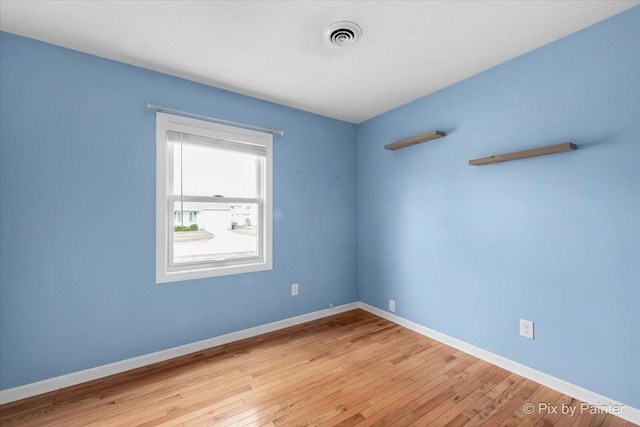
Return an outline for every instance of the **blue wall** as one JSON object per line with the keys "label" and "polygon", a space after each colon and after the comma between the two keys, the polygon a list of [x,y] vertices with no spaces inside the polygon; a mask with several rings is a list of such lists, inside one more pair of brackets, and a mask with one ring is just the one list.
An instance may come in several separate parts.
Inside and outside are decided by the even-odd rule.
{"label": "blue wall", "polygon": [[[358,127],[358,206],[359,298],[364,302],[386,310],[389,298],[396,300],[400,316],[640,409],[640,24],[640,6],[612,18],[366,122]],[[466,164],[470,159],[564,142],[571,141],[579,145],[578,151],[478,167]],[[448,132],[445,138],[393,152],[382,149],[385,144],[434,129]],[[518,335],[519,318],[535,321],[536,338],[534,342]]]}
{"label": "blue wall", "polygon": [[[0,36],[0,145],[1,218],[0,227],[0,388],[5,389],[247,328],[357,300],[356,203],[356,126],[131,66],[64,49],[2,32]],[[159,285],[155,283],[155,115],[144,107],[147,101],[238,121],[285,129],[285,137],[274,137],[274,266],[273,271]],[[290,283],[300,283],[300,295],[294,299],[290,295]]]}

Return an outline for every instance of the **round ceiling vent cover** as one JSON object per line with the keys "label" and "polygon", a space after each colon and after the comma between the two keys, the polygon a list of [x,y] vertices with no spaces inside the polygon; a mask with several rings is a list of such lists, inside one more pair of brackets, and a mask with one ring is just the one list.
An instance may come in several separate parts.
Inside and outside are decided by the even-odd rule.
{"label": "round ceiling vent cover", "polygon": [[330,43],[335,46],[340,47],[345,47],[354,44],[362,35],[362,30],[356,23],[349,21],[339,21],[330,25],[327,31],[327,35]]}

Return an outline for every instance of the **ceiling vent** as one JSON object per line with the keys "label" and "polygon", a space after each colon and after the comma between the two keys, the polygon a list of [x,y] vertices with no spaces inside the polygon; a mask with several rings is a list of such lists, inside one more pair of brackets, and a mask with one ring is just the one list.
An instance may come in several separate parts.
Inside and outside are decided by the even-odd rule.
{"label": "ceiling vent", "polygon": [[345,47],[354,44],[362,35],[362,30],[356,23],[349,21],[339,21],[330,25],[326,33],[331,44],[337,47]]}

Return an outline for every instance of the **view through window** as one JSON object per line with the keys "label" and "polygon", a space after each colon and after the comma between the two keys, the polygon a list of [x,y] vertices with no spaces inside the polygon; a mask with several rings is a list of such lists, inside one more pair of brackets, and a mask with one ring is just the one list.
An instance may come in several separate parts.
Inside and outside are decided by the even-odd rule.
{"label": "view through window", "polygon": [[[259,156],[181,142],[174,144],[174,185],[173,192],[175,200],[173,206],[174,220],[173,263],[182,263],[208,261],[220,261],[233,258],[258,256],[259,244],[258,234],[260,225],[258,207],[261,181],[258,176],[263,158]],[[255,203],[247,203],[192,201],[190,196],[213,197],[218,199],[237,198],[255,199]]]}

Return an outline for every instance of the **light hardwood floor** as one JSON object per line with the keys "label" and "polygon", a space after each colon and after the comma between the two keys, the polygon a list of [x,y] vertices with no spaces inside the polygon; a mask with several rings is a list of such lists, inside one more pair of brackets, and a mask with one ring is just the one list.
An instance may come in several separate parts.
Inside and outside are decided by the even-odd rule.
{"label": "light hardwood floor", "polygon": [[[412,425],[417,426],[624,426],[635,425],[608,414],[580,413],[580,402],[364,311],[354,310],[348,312],[253,338],[214,348],[125,373],[1,406],[0,425],[49,426],[219,426],[301,426],[305,425],[348,426]],[[569,416],[536,411],[539,403],[576,408],[576,414]],[[531,416],[524,413],[523,406],[527,401],[537,408]]]}

